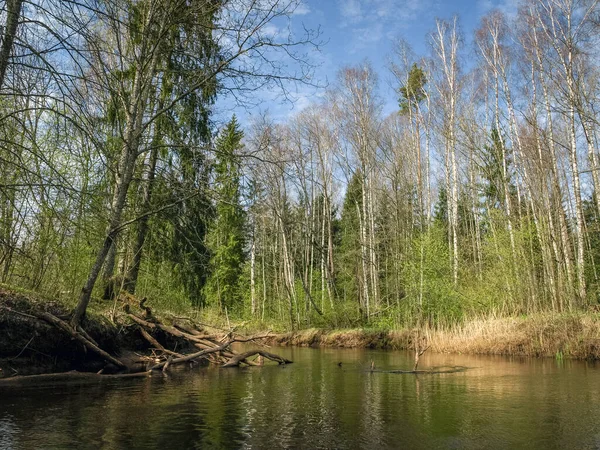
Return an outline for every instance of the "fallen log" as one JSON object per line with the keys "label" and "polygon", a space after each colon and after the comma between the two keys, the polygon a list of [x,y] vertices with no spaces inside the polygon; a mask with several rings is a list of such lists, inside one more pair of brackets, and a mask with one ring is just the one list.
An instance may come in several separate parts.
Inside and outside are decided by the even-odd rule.
{"label": "fallen log", "polygon": [[251,350],[234,356],[221,367],[232,367],[239,366],[243,362],[247,363],[245,360],[255,355],[258,355],[268,359],[276,362],[281,365],[284,364],[288,364],[292,363],[292,361],[271,353],[267,352],[263,350]]}
{"label": "fallen log", "polygon": [[77,331],[81,334],[88,340],[95,345],[99,347],[98,343],[80,326],[78,326],[77,329]]}
{"label": "fallen log", "polygon": [[139,328],[140,332],[145,339],[155,348],[161,351],[166,354],[178,357],[182,357],[184,355],[167,349],[148,333],[144,328],[140,326]]}
{"label": "fallen log", "polygon": [[169,366],[173,360],[173,358],[171,355],[167,360],[165,364],[162,368],[162,372],[165,374]]}
{"label": "fallen log", "polygon": [[113,374],[104,374],[89,372],[69,371],[71,372],[54,373],[31,375],[21,375],[4,378],[0,378],[0,386],[7,384],[17,384],[23,382],[52,381],[60,381],[66,379],[91,379],[95,380],[106,379],[149,377],[153,373],[150,371],[146,371],[129,373]]}
{"label": "fallen log", "polygon": [[111,363],[123,369],[127,369],[127,366],[116,358],[112,356],[89,340],[87,339],[81,334],[72,328],[70,324],[47,312],[33,312],[37,317],[61,329],[83,344],[88,349],[102,357],[106,361]]}
{"label": "fallen log", "polygon": [[[73,327],[68,321],[68,314],[59,315],[53,309],[51,313],[34,306],[26,311],[17,311],[10,306],[0,305],[0,309],[29,319],[33,319],[34,323],[25,323],[33,328],[37,321],[48,323],[52,328],[52,341],[63,342],[62,333],[72,339],[76,350],[72,356],[57,348],[55,354],[53,348],[43,355],[53,359],[53,363],[47,366],[63,370],[67,368],[90,369],[97,373],[53,373],[44,376],[49,379],[64,377],[115,377],[114,372],[119,372],[118,376],[145,376],[153,370],[161,369],[166,372],[173,365],[202,358],[219,365],[257,365],[257,361],[251,361],[250,357],[262,353],[259,360],[265,357],[281,364],[292,362],[266,352],[247,352],[240,355],[230,347],[232,343],[256,341],[269,337],[269,333],[261,336],[243,337],[235,331],[237,327],[231,328],[225,333],[209,334],[204,327],[198,329],[194,322],[182,324],[175,323],[171,326],[161,323],[143,299],[139,304],[142,311],[134,313],[126,303],[124,317],[128,317],[133,325],[132,329],[139,329],[140,334],[125,332],[125,338],[133,338],[131,343],[126,343],[124,339],[118,338],[118,330],[107,325],[98,328],[98,335],[90,336],[82,326]],[[139,348],[139,335],[149,343],[147,356],[137,354],[134,350]],[[122,348],[117,357],[102,349],[98,342],[106,342],[113,348]],[[88,354],[94,354],[95,358],[90,358],[76,349],[81,345]],[[98,361],[109,363],[102,370],[98,371]],[[135,355],[143,360],[130,361],[128,355]],[[19,357],[29,345],[30,341],[20,350]],[[112,326],[128,324],[113,322]],[[0,368],[0,379],[4,375]]]}
{"label": "fallen log", "polygon": [[[233,353],[228,351],[224,350],[219,352],[211,353],[207,358],[211,362],[215,364],[222,364],[226,362],[227,358],[233,356]],[[194,346],[200,350],[206,350],[213,349],[217,346],[211,346],[201,345],[197,343],[194,343]]]}
{"label": "fallen log", "polygon": [[[169,363],[169,365],[174,365],[189,361],[214,353],[221,351],[231,344],[231,342],[227,342],[221,346],[209,349],[202,350],[202,351],[186,355],[179,358],[172,359]],[[149,368],[150,371],[162,369],[166,364],[168,362],[161,362]]]}
{"label": "fallen log", "polygon": [[189,327],[187,327],[178,323],[173,323],[173,326],[181,331],[186,333],[190,335],[196,336],[197,338],[202,339],[210,338],[212,336]]}
{"label": "fallen log", "polygon": [[447,374],[452,373],[465,372],[469,368],[462,366],[457,366],[453,367],[437,367],[429,369],[419,370],[397,370],[399,369],[388,370],[370,369],[369,372],[378,373],[403,374]]}
{"label": "fallen log", "polygon": [[[140,328],[146,327],[150,329],[159,329],[176,337],[186,339],[202,351],[207,350],[213,350],[210,352],[204,353],[198,357],[206,355],[215,363],[225,363],[236,355],[227,349],[230,343],[237,342],[248,342],[269,337],[270,332],[263,336],[258,336],[243,338],[237,338],[229,341],[227,346],[223,347],[219,344],[208,340],[208,336],[196,330],[192,330],[177,324],[173,326],[168,326],[156,321],[150,322],[139,317],[127,310],[127,316],[136,323],[141,326]],[[249,365],[255,365],[252,362],[244,361]],[[220,352],[220,356],[215,354]],[[181,359],[181,355],[176,359]],[[202,353],[198,352],[195,355]],[[177,362],[173,361],[172,364]],[[219,350],[214,349],[219,348]]]}
{"label": "fallen log", "polygon": [[[205,339],[206,335],[196,335],[188,333],[177,328],[165,325],[159,322],[149,322],[129,312],[128,311],[127,316],[136,323],[140,325],[140,329],[145,331],[144,327],[151,329],[159,329],[175,337],[185,339],[201,350],[215,349],[218,345]],[[217,355],[212,355],[212,351],[211,356],[214,363],[224,363],[226,359],[222,359]],[[233,353],[223,351],[223,355],[225,358],[233,356]],[[179,358],[183,357],[184,355],[173,353],[173,356],[177,356]],[[152,336],[146,332],[145,338],[148,340],[147,336]],[[155,339],[156,344],[160,345]],[[160,347],[164,349],[164,345]]]}
{"label": "fallen log", "polygon": [[[269,334],[265,335],[245,338],[238,338],[232,339],[216,347],[205,349],[195,353],[189,354],[179,358],[175,358],[170,361],[170,365],[178,364],[203,357],[211,354],[225,351],[230,345],[236,342],[248,342],[259,339],[263,339],[269,337]],[[161,362],[151,367],[149,370],[157,370],[162,368],[167,362]],[[270,353],[270,355],[283,361],[284,359]],[[240,361],[249,357],[249,356],[240,357]],[[286,363],[291,363],[291,361],[285,359]],[[241,355],[234,355],[234,358],[239,356]],[[251,356],[257,352],[255,352],[250,355]]]}
{"label": "fallen log", "polygon": [[174,327],[165,325],[159,322],[150,322],[143,319],[135,315],[130,312],[126,312],[127,317],[128,317],[139,325],[152,329],[158,328],[176,337],[183,338],[191,341],[195,341],[200,338],[198,338],[195,336],[181,331]]}

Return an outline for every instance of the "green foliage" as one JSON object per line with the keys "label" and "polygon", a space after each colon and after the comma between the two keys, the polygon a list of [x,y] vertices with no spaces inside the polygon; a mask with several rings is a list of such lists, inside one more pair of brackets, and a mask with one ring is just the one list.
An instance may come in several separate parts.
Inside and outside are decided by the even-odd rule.
{"label": "green foliage", "polygon": [[362,195],[361,191],[362,175],[360,171],[356,171],[353,175],[347,187],[346,194],[344,200],[341,218],[339,222],[339,234],[340,238],[338,251],[339,259],[337,266],[339,267],[339,275],[337,281],[337,286],[340,291],[341,297],[344,301],[357,301],[360,305],[362,294],[360,287],[361,243],[360,238],[360,222],[359,211],[362,207]]}
{"label": "green foliage", "polygon": [[434,207],[434,222],[439,226],[443,227],[447,229],[448,225],[448,195],[447,190],[445,186],[441,186],[439,190],[438,199]]}
{"label": "green foliage", "polygon": [[242,147],[243,134],[234,116],[216,140],[217,161],[214,168],[215,175],[214,188],[217,197],[216,208],[216,216],[207,235],[207,245],[211,252],[210,265],[210,276],[207,281],[206,290],[209,300],[215,302],[220,310],[230,310],[242,307],[242,299],[240,281],[246,256],[244,252],[246,238],[245,215],[241,204],[240,191],[240,165],[238,152]]}
{"label": "green foliage", "polygon": [[[509,149],[505,148],[499,132],[496,128],[492,128],[490,136],[490,143],[483,147],[481,174],[483,179],[481,189],[484,202],[487,208],[501,209],[506,207],[506,200],[503,186],[508,185],[509,195],[512,198],[516,197],[515,187],[512,183],[512,162]],[[506,176],[503,174],[506,170]]]}
{"label": "green foliage", "polygon": [[[198,196],[183,203],[176,209],[175,214],[170,221],[173,228],[170,258],[176,275],[180,278],[193,305],[202,305],[204,301],[202,291],[207,279],[210,255],[205,239],[208,229],[208,223],[212,214],[212,207],[206,197]],[[197,189],[206,189],[201,185]]]}
{"label": "green foliage", "polygon": [[425,85],[427,84],[427,79],[424,71],[414,62],[409,73],[407,83],[398,89],[401,96],[399,100],[399,106],[402,114],[407,114],[411,109],[415,109],[418,104],[426,97]]}
{"label": "green foliage", "polygon": [[594,191],[588,200],[584,200],[583,204],[584,214],[588,234],[589,248],[587,255],[587,266],[586,279],[593,293],[589,301],[593,305],[600,304],[600,276],[599,269],[594,262],[600,261],[600,216],[596,204],[596,192]]}
{"label": "green foliage", "polygon": [[503,187],[505,182],[503,172],[503,145],[500,139],[499,133],[497,129],[493,128],[491,134],[491,144],[484,146],[483,165],[481,173],[485,181],[483,188],[483,194],[486,200],[486,204],[499,209],[504,203],[504,198]]}
{"label": "green foliage", "polygon": [[404,326],[410,326],[426,323],[433,326],[447,325],[461,321],[467,305],[452,281],[452,267],[445,229],[439,226],[432,226],[429,230],[414,239],[411,255],[404,267],[403,274],[406,285],[406,297],[400,303],[398,313]]}
{"label": "green foliage", "polygon": [[[486,114],[494,107],[486,103],[467,108],[461,103],[477,97],[462,91],[465,84],[456,80],[456,104],[446,105],[439,67],[432,66],[437,83],[432,89],[424,69],[413,63],[403,86],[397,91],[401,117],[380,118],[376,99],[368,98],[368,89],[354,89],[346,98],[341,94],[334,114],[303,113],[292,125],[269,125],[268,140],[258,139],[254,151],[265,154],[252,188],[242,193],[242,130],[234,117],[214,142],[211,112],[222,81],[234,71],[240,83],[227,84],[245,91],[252,86],[248,69],[266,69],[270,64],[249,62],[219,70],[226,59],[243,55],[225,55],[214,37],[224,0],[188,0],[165,12],[149,0],[126,0],[120,4],[119,18],[97,15],[92,22],[99,30],[117,29],[107,42],[120,42],[110,66],[99,66],[90,84],[77,86],[77,92],[90,95],[89,102],[69,103],[76,98],[58,78],[39,76],[36,63],[19,65],[23,81],[5,84],[31,90],[7,95],[1,100],[0,197],[0,281],[14,282],[56,296],[76,298],[102,245],[116,183],[124,170],[134,178],[127,186],[121,222],[131,221],[116,239],[118,269],[127,273],[133,259],[136,231],[147,231],[137,291],[162,308],[181,311],[193,304],[222,319],[222,313],[245,320],[251,308],[249,248],[254,250],[255,311],[251,321],[280,326],[370,326],[376,329],[427,324],[436,327],[451,326],[468,317],[497,313],[518,315],[547,310],[561,311],[599,301],[600,219],[595,194],[584,203],[585,271],[589,299],[575,300],[579,252],[573,212],[564,205],[574,199],[573,176],[560,148],[564,128],[557,125],[555,143],[541,124],[516,118],[519,130],[512,130],[506,97],[501,95],[498,124],[488,132],[473,124],[469,111]],[[452,181],[436,160],[424,161],[428,149],[456,150],[458,169],[457,240],[458,280],[454,281],[449,238],[448,187]],[[118,163],[131,145],[135,158],[123,169]],[[268,36],[249,43],[258,54],[262,45],[275,43]],[[448,132],[450,105],[456,115],[454,135]],[[134,117],[141,120],[138,135],[125,142],[127,132],[136,129]],[[421,114],[420,105],[431,94],[430,114]],[[49,92],[68,94],[51,102],[42,101]],[[143,85],[141,97],[133,100],[135,80]],[[97,41],[89,51],[106,52],[105,42]],[[559,161],[551,161],[550,144],[559,149]],[[283,81],[275,74],[262,73],[261,80]],[[241,198],[244,193],[253,199],[246,213]],[[592,183],[582,171],[582,185],[586,193]],[[341,173],[353,173],[347,183],[339,182]],[[565,112],[552,111],[558,123]],[[85,81],[80,75],[59,78]],[[429,202],[429,189],[439,194]],[[359,73],[348,68],[348,77]]]}

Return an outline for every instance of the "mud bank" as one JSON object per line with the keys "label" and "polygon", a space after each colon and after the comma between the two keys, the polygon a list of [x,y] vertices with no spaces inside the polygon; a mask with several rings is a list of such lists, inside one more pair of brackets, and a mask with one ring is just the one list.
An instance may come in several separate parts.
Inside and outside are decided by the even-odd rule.
{"label": "mud bank", "polygon": [[[34,294],[20,292],[0,287],[0,378],[56,372],[77,371],[93,372],[108,368],[102,358],[87,349],[69,335],[58,328],[36,317],[41,312],[47,312],[60,319],[68,320],[70,311],[66,306],[58,302],[40,298]],[[129,324],[118,321],[112,322],[103,314],[89,313],[84,320],[82,326],[97,345],[111,354],[116,354],[133,366],[136,365],[136,351],[144,351],[149,347],[141,338],[137,330]]]}
{"label": "mud bank", "polygon": [[153,373],[166,373],[175,366],[189,366],[213,364],[226,368],[231,367],[262,365],[266,362],[280,364],[288,364],[292,361],[266,351],[260,347],[239,353],[230,346],[235,343],[245,343],[259,345],[270,335],[243,336],[233,329],[215,332],[205,329],[214,327],[199,324],[187,317],[171,318],[168,323],[150,307],[146,298],[138,299],[128,294],[119,296],[111,309],[109,303],[96,305],[97,311],[90,311],[81,323],[75,328],[70,324],[70,308],[58,302],[13,290],[0,287],[0,377],[2,382],[23,378],[29,375],[50,374],[82,377],[82,372],[94,374],[100,377],[116,376],[120,377],[149,376]]}

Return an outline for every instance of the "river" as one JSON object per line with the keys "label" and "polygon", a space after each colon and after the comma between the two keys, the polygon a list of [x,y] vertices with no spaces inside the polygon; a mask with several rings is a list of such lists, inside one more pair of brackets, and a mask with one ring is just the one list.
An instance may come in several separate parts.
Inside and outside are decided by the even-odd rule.
{"label": "river", "polygon": [[292,365],[255,367],[243,369],[203,368],[179,369],[164,377],[38,383],[16,386],[0,386],[0,449],[201,449],[239,448],[266,449],[295,448],[356,449],[515,449],[570,449],[600,449],[600,365],[587,362],[477,356],[424,354],[419,367],[462,366],[469,368],[463,372],[435,374],[398,374],[367,371],[372,360],[378,370],[411,368],[412,357],[408,352],[301,348],[277,348],[273,351],[294,361]]}

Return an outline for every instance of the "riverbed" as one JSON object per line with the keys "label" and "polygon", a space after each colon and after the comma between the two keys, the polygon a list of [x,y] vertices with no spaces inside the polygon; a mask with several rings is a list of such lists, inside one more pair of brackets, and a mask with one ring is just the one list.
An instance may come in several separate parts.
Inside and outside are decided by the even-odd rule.
{"label": "riverbed", "polygon": [[419,368],[465,367],[461,372],[434,374],[399,374],[380,371],[412,368],[413,356],[409,352],[285,347],[271,350],[295,362],[286,366],[269,365],[247,368],[184,368],[173,371],[166,377],[94,380],[77,380],[0,386],[0,449],[153,449],[238,449],[318,448],[323,449],[434,449],[515,449],[567,449],[600,448],[600,364],[567,360],[433,354],[422,355]]}

